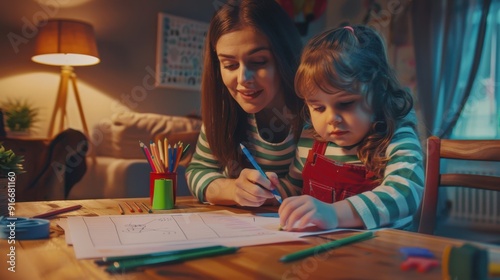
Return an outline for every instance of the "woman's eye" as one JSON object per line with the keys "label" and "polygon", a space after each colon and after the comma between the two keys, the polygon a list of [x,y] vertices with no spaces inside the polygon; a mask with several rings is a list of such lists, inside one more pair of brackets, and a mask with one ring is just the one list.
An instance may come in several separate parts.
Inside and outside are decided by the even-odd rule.
{"label": "woman's eye", "polygon": [[268,62],[265,60],[261,60],[263,61],[256,61],[252,62],[253,65],[257,65],[259,66],[264,65]]}
{"label": "woman's eye", "polygon": [[237,64],[223,64],[223,67],[224,69],[233,70],[237,68]]}

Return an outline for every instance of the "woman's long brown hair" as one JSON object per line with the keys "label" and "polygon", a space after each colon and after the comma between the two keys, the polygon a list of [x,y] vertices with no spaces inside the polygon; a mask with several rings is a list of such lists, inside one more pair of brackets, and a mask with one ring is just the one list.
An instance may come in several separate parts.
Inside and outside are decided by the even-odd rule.
{"label": "woman's long brown hair", "polygon": [[[281,80],[281,86],[284,90],[286,107],[296,116],[300,116],[300,111],[303,105],[302,100],[296,96],[294,89],[294,79],[300,56],[302,45],[299,33],[289,17],[276,1],[270,0],[229,0],[217,11],[211,21],[207,35],[204,52],[204,67],[202,77],[202,116],[207,139],[212,153],[222,166],[228,168],[232,176],[238,176],[239,163],[243,162],[239,148],[239,143],[247,141],[247,115],[232,97],[223,82],[220,71],[220,67],[215,48],[217,42],[222,35],[247,27],[253,28],[265,36],[269,42]],[[301,117],[296,117],[291,125],[296,139],[300,136],[302,125]]]}

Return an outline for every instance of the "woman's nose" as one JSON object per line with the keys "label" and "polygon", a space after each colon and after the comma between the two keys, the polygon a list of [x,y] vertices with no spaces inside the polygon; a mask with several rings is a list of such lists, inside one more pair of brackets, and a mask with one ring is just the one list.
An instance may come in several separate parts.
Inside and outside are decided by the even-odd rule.
{"label": "woman's nose", "polygon": [[254,81],[254,71],[250,69],[244,65],[243,64],[240,68],[239,79],[239,81],[241,84],[250,83]]}

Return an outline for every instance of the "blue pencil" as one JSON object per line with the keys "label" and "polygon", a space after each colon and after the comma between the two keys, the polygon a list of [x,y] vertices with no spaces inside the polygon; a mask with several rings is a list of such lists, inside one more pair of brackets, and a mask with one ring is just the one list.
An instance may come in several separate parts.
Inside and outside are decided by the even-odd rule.
{"label": "blue pencil", "polygon": [[[262,176],[267,177],[265,178],[269,179],[250,153],[249,152],[247,148],[244,145],[240,143],[240,146],[243,152],[250,162],[254,168],[260,172]],[[282,199],[280,193],[275,189],[271,191],[276,199],[280,204],[282,203]]]}

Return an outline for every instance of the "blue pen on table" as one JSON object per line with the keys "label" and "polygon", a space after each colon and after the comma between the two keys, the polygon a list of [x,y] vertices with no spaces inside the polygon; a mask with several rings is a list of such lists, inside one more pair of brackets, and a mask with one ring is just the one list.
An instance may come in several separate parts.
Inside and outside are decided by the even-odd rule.
{"label": "blue pen on table", "polygon": [[[240,146],[243,152],[246,156],[254,168],[260,172],[262,176],[263,176],[268,179],[269,179],[250,153],[246,147],[242,144],[240,142]],[[278,191],[275,189],[271,190],[271,191],[276,199],[281,205],[282,202],[282,198]]]}

